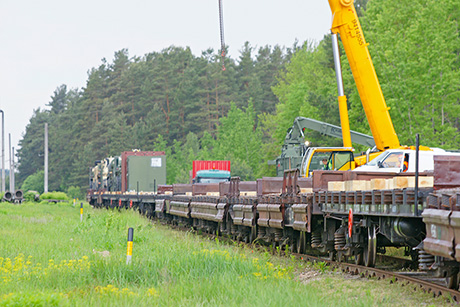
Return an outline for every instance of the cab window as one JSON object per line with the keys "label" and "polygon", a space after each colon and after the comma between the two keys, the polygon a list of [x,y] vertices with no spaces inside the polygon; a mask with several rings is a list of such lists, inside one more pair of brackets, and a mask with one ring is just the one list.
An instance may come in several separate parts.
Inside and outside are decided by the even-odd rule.
{"label": "cab window", "polygon": [[309,172],[311,172],[315,170],[322,170],[329,169],[331,166],[327,164],[331,164],[330,163],[329,159],[331,154],[328,152],[315,152],[312,158],[310,163]]}
{"label": "cab window", "polygon": [[[339,170],[352,160],[353,162],[353,157],[351,153],[349,152],[337,152],[335,153],[334,154],[334,169]],[[350,166],[346,169],[350,169],[351,168],[351,164]]]}
{"label": "cab window", "polygon": [[391,153],[384,159],[380,162],[379,163],[379,167],[382,168],[401,168],[402,164],[404,160],[404,154],[401,152],[395,152]]}

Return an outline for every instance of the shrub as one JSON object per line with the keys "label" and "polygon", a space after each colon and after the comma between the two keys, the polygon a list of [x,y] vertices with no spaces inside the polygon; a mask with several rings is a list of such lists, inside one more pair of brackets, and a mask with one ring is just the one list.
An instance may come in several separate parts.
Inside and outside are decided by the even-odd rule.
{"label": "shrub", "polygon": [[43,170],[35,173],[27,177],[21,187],[21,189],[25,191],[32,190],[38,191],[39,193],[43,193],[44,189],[44,172]]}
{"label": "shrub", "polygon": [[70,199],[83,199],[84,197],[83,193],[82,192],[80,187],[76,186],[70,186],[67,190],[67,194]]}
{"label": "shrub", "polygon": [[62,200],[68,200],[69,198],[66,193],[62,192],[46,192],[48,193],[43,193],[40,197],[41,200],[51,199]]}
{"label": "shrub", "polygon": [[24,195],[24,200],[26,201],[33,202],[38,201],[37,197],[35,196],[40,194],[36,191],[27,191]]}

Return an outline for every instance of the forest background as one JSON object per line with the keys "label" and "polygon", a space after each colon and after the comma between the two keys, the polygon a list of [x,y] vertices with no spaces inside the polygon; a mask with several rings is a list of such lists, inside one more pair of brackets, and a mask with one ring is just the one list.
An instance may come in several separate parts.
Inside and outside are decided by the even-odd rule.
{"label": "forest background", "polygon": [[[75,187],[85,190],[88,185],[89,170],[96,161],[128,150],[165,151],[167,156],[167,184],[188,182],[193,160],[232,160],[232,174],[246,180],[275,175],[275,168],[266,163],[279,155],[286,132],[297,116],[309,117],[340,126],[334,66],[330,35],[326,35],[320,42],[294,42],[293,47],[273,46],[252,47],[248,41],[241,49],[239,59],[225,58],[225,72],[218,52],[210,48],[197,57],[187,48],[172,46],[161,51],[131,57],[126,49],[115,52],[112,63],[103,59],[100,66],[89,70],[86,87],[79,89],[68,89],[66,85],[58,85],[45,109],[36,109],[19,144],[16,182],[23,189],[43,190],[43,164],[44,122],[49,124],[49,190],[66,191]],[[416,0],[397,5],[388,0],[361,0],[355,2],[366,39],[396,131],[402,144],[414,144],[415,133],[420,133],[423,145],[453,149],[460,149],[460,30],[460,0]],[[351,129],[368,134],[370,130],[363,109],[345,54],[341,49],[345,92],[347,96]],[[341,146],[341,140],[322,136],[309,131],[306,137],[314,146]]]}

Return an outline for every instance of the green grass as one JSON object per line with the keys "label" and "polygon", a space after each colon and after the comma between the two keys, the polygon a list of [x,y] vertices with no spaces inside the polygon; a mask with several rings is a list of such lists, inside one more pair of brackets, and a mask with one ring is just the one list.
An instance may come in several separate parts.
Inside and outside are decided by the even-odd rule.
{"label": "green grass", "polygon": [[[330,306],[415,305],[426,304],[439,305],[447,302],[442,299],[433,299],[428,295],[379,281],[364,279],[353,280],[347,275],[338,274],[319,264],[311,265],[290,257],[275,257],[266,252],[261,252],[216,240],[207,239],[190,232],[181,232],[148,220],[131,211],[126,212],[93,210],[86,204],[84,208],[84,222],[80,223],[80,208],[69,203],[53,204],[41,204],[27,203],[19,206],[0,202],[0,302],[0,306],[153,306],[157,305],[186,306]],[[127,234],[128,227],[134,227],[134,242],[132,263],[126,266]],[[306,278],[311,272],[315,276]]]}

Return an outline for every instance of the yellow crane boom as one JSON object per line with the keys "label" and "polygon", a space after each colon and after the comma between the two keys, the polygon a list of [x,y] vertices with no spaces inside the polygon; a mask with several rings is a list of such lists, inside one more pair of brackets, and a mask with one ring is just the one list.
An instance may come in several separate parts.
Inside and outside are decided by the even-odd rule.
{"label": "yellow crane boom", "polygon": [[363,33],[356,11],[353,4],[354,0],[328,0],[333,16],[331,31],[335,34],[339,33],[352,71],[353,75],[370,128],[376,144],[377,149],[382,151],[387,149],[401,147],[397,136],[379,83]]}

